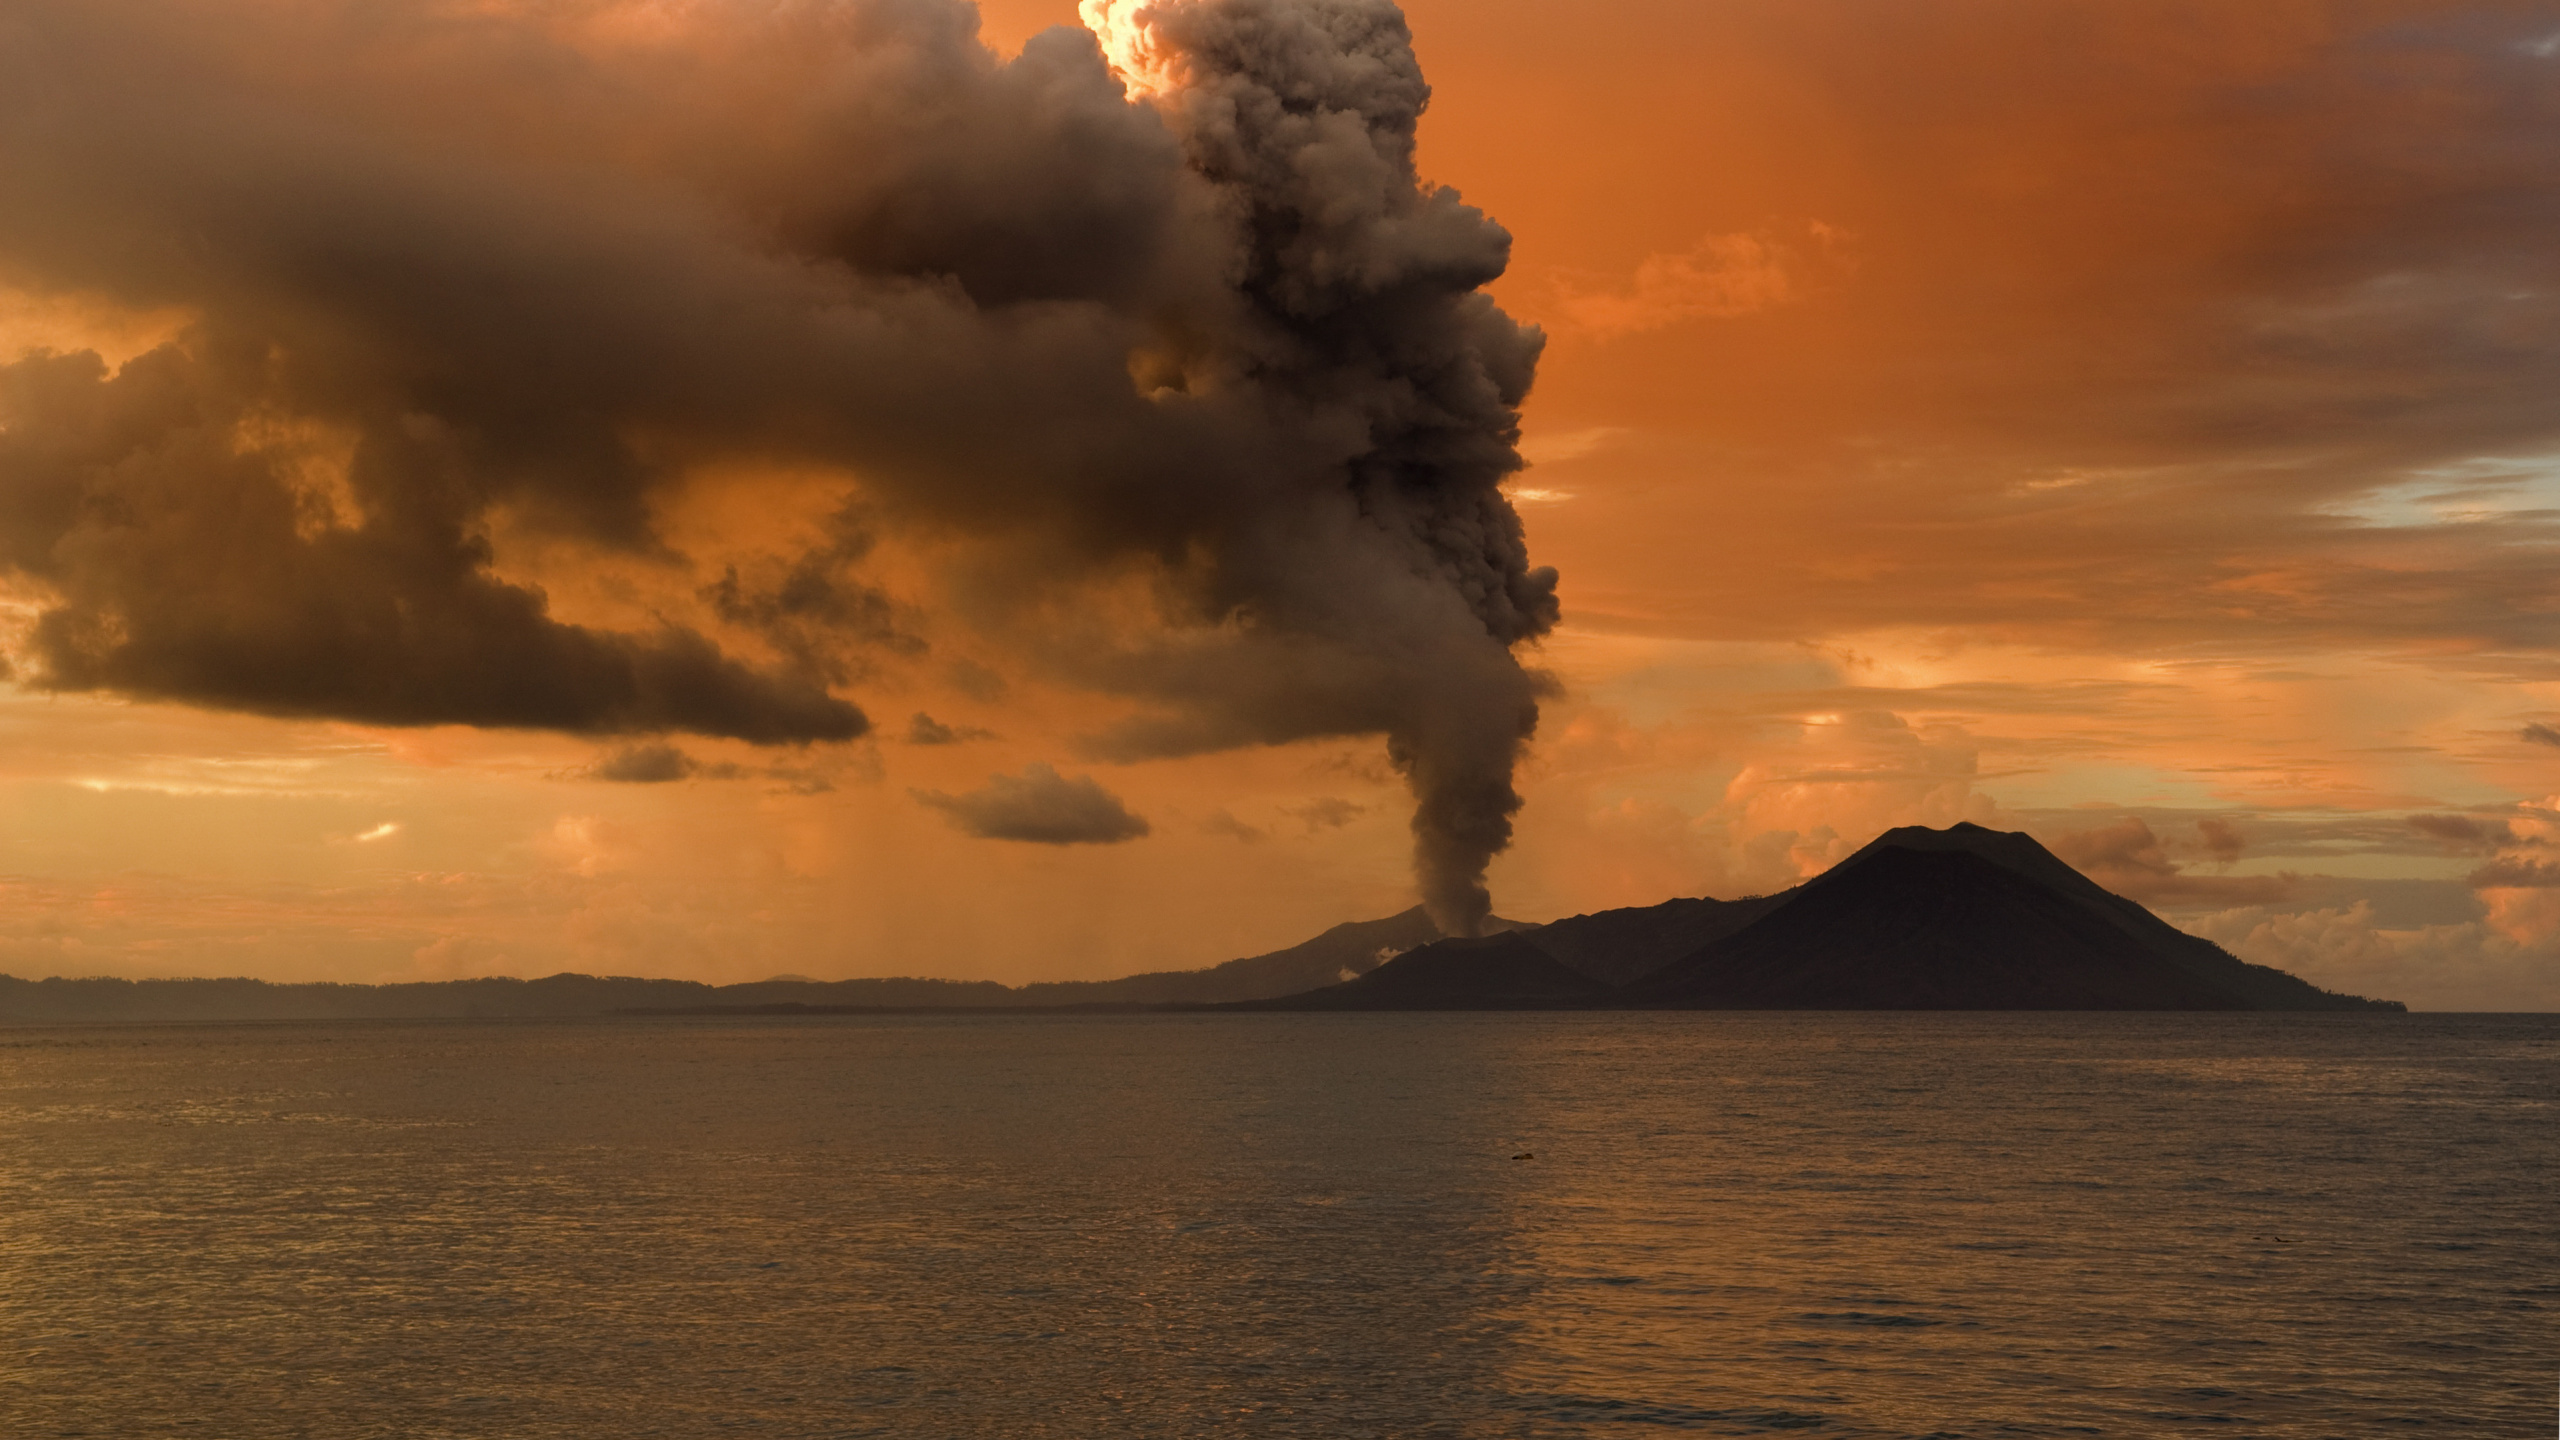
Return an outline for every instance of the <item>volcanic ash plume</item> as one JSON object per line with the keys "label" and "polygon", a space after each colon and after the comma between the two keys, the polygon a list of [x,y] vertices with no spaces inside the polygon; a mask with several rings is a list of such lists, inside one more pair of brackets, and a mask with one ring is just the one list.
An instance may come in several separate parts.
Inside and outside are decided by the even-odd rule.
{"label": "volcanic ash plume", "polygon": [[[1233,557],[1255,586],[1245,605],[1275,633],[1309,641],[1343,677],[1305,676],[1298,703],[1330,708],[1309,730],[1382,728],[1416,795],[1417,872],[1430,913],[1450,933],[1473,934],[1489,911],[1483,868],[1509,842],[1514,756],[1536,723],[1535,686],[1510,651],[1555,623],[1554,571],[1530,568],[1519,521],[1496,485],[1516,467],[1517,408],[1529,385],[1539,343],[1479,292],[1506,264],[1509,236],[1450,191],[1420,186],[1413,163],[1416,126],[1428,96],[1401,12],[1386,0],[1083,0],[1082,15],[1120,74],[1164,115],[1237,238],[1230,274],[1236,305],[1220,335],[1219,365],[1309,432],[1344,435],[1340,460],[1306,475],[1304,499],[1330,524],[1304,552],[1285,545],[1291,518],[1259,515]],[[1288,699],[1253,697],[1286,712]]]}
{"label": "volcanic ash plume", "polygon": [[[1538,683],[1512,653],[1555,623],[1554,573],[1529,567],[1519,522],[1500,492],[1539,343],[1479,292],[1505,265],[1508,236],[1413,169],[1414,130],[1427,96],[1400,12],[1383,0],[1085,0],[1087,31],[1053,30],[999,63],[956,0],[504,0],[386,8],[363,0],[17,0],[0,47],[0,286],[182,319],[176,338],[115,368],[86,353],[0,354],[0,565],[43,612],[19,643],[21,681],[279,714],[650,735],[681,730],[775,744],[850,739],[869,722],[836,688],[967,616],[1066,677],[1139,706],[1091,748],[1123,760],[1328,736],[1382,735],[1416,795],[1417,875],[1443,928],[1471,933],[1489,910],[1481,875],[1510,837],[1513,760],[1535,724]],[[496,534],[687,571],[686,536],[666,529],[667,500],[744,465],[838,477],[859,502],[768,591],[704,561],[640,633],[567,623],[503,567]],[[884,593],[863,571],[875,538],[910,530],[1001,554],[1010,588],[954,609]],[[1153,617],[1078,602],[1145,574]]]}

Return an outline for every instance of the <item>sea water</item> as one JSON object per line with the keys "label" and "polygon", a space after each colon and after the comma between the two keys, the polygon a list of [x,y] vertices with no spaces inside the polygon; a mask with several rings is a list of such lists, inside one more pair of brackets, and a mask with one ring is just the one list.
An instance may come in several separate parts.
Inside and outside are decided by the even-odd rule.
{"label": "sea water", "polygon": [[910,1016],[897,1018],[0,1029],[0,1435],[393,1437],[1452,1435],[2186,1436],[2550,1435],[2560,1352],[2560,1020],[2541,1016],[1527,1015]]}

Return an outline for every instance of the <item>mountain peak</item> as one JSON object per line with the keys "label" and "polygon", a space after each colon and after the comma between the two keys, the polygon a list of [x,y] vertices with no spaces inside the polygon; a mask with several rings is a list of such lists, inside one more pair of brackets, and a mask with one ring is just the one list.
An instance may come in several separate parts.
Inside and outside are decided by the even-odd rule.
{"label": "mountain peak", "polygon": [[2311,1010],[2389,1007],[2325,992],[2281,971],[2245,963],[2210,942],[2184,933],[2135,902],[2106,891],[2026,834],[1961,823],[1941,829],[1915,826],[1890,830],[1821,876],[1798,887],[1755,923],[1628,988],[1643,1003],[1739,1008]]}

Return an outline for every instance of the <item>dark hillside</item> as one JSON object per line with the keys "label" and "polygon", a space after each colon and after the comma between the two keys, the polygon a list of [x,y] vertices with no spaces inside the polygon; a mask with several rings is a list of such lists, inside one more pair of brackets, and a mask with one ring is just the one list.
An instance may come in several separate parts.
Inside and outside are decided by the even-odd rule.
{"label": "dark hillside", "polygon": [[1777,896],[1727,901],[1709,898],[1675,899],[1655,906],[1617,909],[1559,919],[1523,932],[1538,946],[1580,973],[1612,986],[1630,983],[1747,926],[1779,902]]}
{"label": "dark hillside", "polygon": [[1908,829],[1892,831],[1822,876],[1786,894],[1759,919],[1626,989],[1627,1003],[1687,1008],[2313,1010],[2401,1008],[2326,992],[2284,972],[2247,964],[2078,875],[2029,837],[1962,824],[1944,831]]}
{"label": "dark hillside", "polygon": [[1253,1002],[1228,1008],[1307,1011],[1468,1010],[1532,1010],[1577,1008],[1607,999],[1609,988],[1564,965],[1517,931],[1482,938],[1441,940],[1398,956],[1358,979],[1286,998]]}

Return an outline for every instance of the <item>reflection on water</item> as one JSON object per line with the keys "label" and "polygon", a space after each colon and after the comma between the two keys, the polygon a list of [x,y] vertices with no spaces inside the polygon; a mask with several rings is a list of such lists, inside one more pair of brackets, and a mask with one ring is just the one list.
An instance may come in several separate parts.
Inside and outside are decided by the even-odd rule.
{"label": "reflection on water", "polygon": [[813,1436],[1630,1434],[2053,1435],[2543,1433],[2560,1277],[2553,1213],[2560,1023],[2545,1018],[1906,1016],[1280,1016],[975,1018],[0,1030],[0,1435]]}

